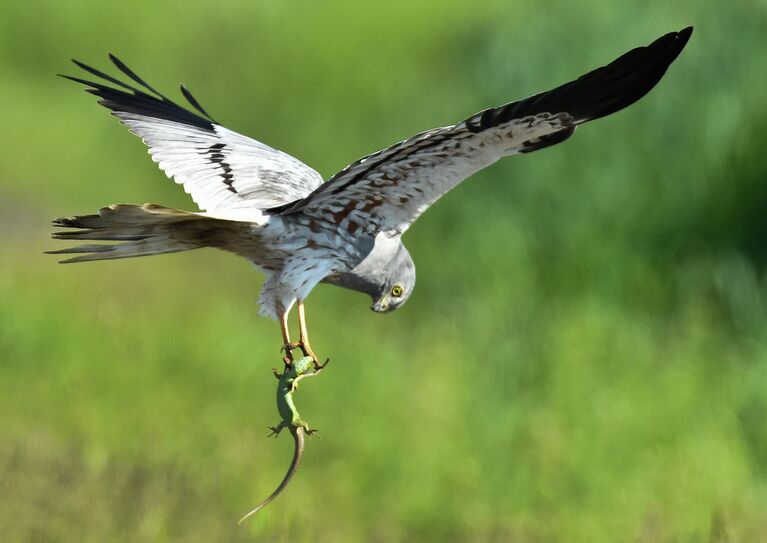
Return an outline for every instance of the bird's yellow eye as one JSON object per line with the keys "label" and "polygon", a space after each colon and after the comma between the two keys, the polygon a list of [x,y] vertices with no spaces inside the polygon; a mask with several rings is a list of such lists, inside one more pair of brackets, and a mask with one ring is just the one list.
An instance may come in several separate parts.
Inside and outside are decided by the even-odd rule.
{"label": "bird's yellow eye", "polygon": [[395,285],[391,290],[391,295],[394,297],[399,297],[403,295],[404,290],[401,286],[397,285]]}

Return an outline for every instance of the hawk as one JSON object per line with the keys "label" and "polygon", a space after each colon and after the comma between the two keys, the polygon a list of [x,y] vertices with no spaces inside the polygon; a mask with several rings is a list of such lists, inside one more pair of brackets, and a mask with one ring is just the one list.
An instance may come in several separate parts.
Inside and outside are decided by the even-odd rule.
{"label": "hawk", "polygon": [[[691,27],[664,35],[645,47],[635,48],[613,61],[553,90],[477,113],[453,125],[428,130],[351,163],[326,181],[314,170],[288,154],[226,128],[214,121],[183,84],[179,89],[192,108],[184,108],[157,91],[112,54],[108,57],[129,82],[118,79],[80,62],[72,61],[98,80],[91,81],[71,76],[63,76],[81,84],[147,145],[154,161],[190,195],[201,211],[188,212],[152,204],[136,205],[116,204],[100,209],[96,214],[56,219],[52,225],[69,229],[56,231],[52,236],[61,240],[107,240],[113,244],[86,244],[49,252],[55,254],[79,253],[62,263],[126,258],[214,247],[245,257],[263,271],[266,277],[259,299],[262,314],[279,320],[287,357],[297,347],[319,364],[308,338],[304,304],[311,290],[322,281],[370,295],[374,312],[388,312],[405,304],[415,285],[415,263],[400,239],[413,222],[433,203],[467,177],[504,157],[538,150],[566,141],[580,124],[617,112],[639,100],[657,84],[684,47],[693,31]],[[300,339],[291,344],[288,329],[288,314],[297,305]]]}

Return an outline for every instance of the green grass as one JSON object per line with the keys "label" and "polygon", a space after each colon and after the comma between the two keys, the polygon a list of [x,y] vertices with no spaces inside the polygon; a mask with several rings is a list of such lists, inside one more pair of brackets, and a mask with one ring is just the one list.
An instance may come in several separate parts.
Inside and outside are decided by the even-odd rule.
{"label": "green grass", "polygon": [[[767,292],[765,280],[767,180],[763,149],[767,142],[767,56],[761,53],[767,10],[761,3],[680,3],[651,7],[645,3],[551,2],[354,3],[177,2],[115,5],[78,0],[11,5],[0,22],[0,98],[4,107],[0,183],[0,537],[5,541],[279,541],[750,542],[767,541]],[[105,53],[113,50],[158,88],[169,91],[182,79],[218,121],[295,154],[328,176],[349,161],[427,127],[447,124],[477,110],[555,86],[661,34],[690,24],[697,26],[691,42],[659,87],[631,109],[585,127],[562,146],[500,163],[461,186],[426,214],[405,238],[418,265],[418,288],[405,308],[387,316],[374,315],[361,296],[322,285],[308,301],[314,347],[334,360],[326,372],[300,389],[300,411],[323,436],[309,441],[304,464],[286,493],[243,528],[235,520],[275,487],[290,460],[291,440],[264,438],[277,419],[270,368],[279,363],[277,325],[256,315],[260,276],[247,263],[214,251],[63,267],[41,252],[54,247],[46,224],[53,216],[90,212],[107,203],[152,201],[190,209],[183,191],[163,179],[139,142],[57,72],[72,73],[69,56],[104,67]]]}

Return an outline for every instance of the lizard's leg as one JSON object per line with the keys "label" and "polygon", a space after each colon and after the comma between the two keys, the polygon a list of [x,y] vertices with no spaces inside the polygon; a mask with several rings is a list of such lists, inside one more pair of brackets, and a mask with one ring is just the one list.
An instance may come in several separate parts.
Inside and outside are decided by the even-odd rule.
{"label": "lizard's leg", "polygon": [[[318,429],[313,429],[309,427],[308,423],[302,420],[299,420],[298,423],[304,430],[307,436],[311,436],[319,433]],[[294,421],[294,425],[296,424]]]}
{"label": "lizard's leg", "polygon": [[269,428],[272,432],[266,437],[271,437],[273,434],[276,438],[277,437],[281,431],[286,426],[283,420],[278,425],[273,427],[269,427]]}
{"label": "lizard's leg", "polygon": [[323,364],[319,364],[319,359],[311,347],[309,340],[308,331],[306,323],[305,308],[303,300],[298,300],[297,303],[299,327],[299,340],[298,345],[302,350],[305,356],[313,358],[315,370],[319,370],[326,365],[328,361]]}
{"label": "lizard's leg", "polygon": [[298,382],[302,379],[306,377],[316,376],[327,364],[328,362],[327,360],[324,364],[314,366],[317,368],[311,372],[307,372],[303,373],[292,379],[291,384],[291,392],[295,392],[297,389]]}

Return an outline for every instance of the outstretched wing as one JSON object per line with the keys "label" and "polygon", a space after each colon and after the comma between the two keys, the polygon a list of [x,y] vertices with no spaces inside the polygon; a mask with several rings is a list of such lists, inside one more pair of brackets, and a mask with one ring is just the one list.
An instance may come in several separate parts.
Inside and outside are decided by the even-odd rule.
{"label": "outstretched wing", "polygon": [[100,80],[95,82],[71,76],[62,76],[85,85],[87,91],[101,98],[99,103],[111,110],[114,115],[147,145],[153,159],[167,175],[183,186],[202,211],[220,212],[236,208],[263,209],[294,201],[307,195],[322,183],[322,177],[316,171],[289,155],[217,124],[198,103],[185,86],[181,84],[181,92],[197,113],[183,108],[155,90],[118,59],[110,54],[109,58],[121,72],[139,86],[133,86],[77,61],[72,62]]}
{"label": "outstretched wing", "polygon": [[533,151],[556,144],[570,137],[579,124],[611,114],[632,104],[652,89],[684,47],[692,32],[692,27],[666,34],[647,46],[630,51],[611,63],[562,86],[526,99],[482,111],[457,124],[423,132],[390,147],[367,156],[349,165],[302,200],[269,210],[281,214],[300,213],[330,221],[351,232],[374,234],[385,231],[394,235],[404,232],[426,208],[468,176],[506,156]]}

